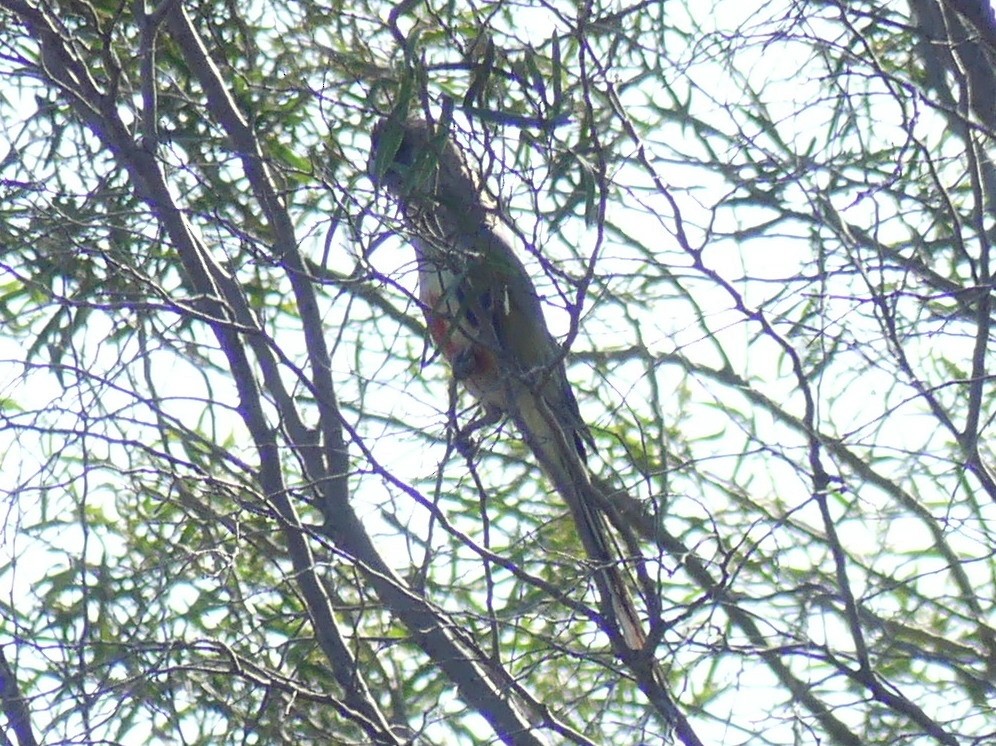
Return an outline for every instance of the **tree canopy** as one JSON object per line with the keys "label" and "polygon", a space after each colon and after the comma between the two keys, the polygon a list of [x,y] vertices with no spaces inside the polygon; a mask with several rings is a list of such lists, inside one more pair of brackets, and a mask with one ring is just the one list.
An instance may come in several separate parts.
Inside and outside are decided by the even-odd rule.
{"label": "tree canopy", "polygon": [[[996,592],[992,255],[996,232],[996,17],[984,0],[825,2],[445,2],[253,3],[0,0],[0,494],[6,523],[0,546],[0,702],[7,743],[379,743],[986,744],[996,739]],[[566,509],[510,422],[465,433],[480,411],[426,341],[407,226],[368,172],[373,124],[392,113],[436,120],[467,155],[511,223],[597,447],[590,468],[625,525],[619,534],[649,631],[644,655],[620,655],[607,638],[592,573]]]}

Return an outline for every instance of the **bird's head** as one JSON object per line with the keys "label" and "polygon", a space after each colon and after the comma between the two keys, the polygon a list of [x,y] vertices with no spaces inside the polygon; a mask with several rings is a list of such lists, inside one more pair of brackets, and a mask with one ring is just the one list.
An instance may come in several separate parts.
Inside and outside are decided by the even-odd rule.
{"label": "bird's head", "polygon": [[449,139],[445,131],[437,131],[426,120],[415,118],[402,119],[389,115],[378,122],[371,133],[371,150],[368,162],[368,173],[375,184],[388,190],[408,209],[434,209],[469,210],[480,204],[480,188],[461,153]]}

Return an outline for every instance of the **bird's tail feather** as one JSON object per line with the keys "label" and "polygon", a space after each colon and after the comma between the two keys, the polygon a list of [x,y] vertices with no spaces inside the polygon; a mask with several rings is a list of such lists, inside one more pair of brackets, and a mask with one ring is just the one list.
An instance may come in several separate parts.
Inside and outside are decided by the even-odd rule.
{"label": "bird's tail feather", "polygon": [[593,498],[594,487],[571,434],[565,433],[560,421],[541,398],[527,391],[523,396],[517,397],[517,409],[514,416],[531,449],[571,511],[578,533],[588,557],[596,566],[595,577],[603,613],[630,650],[639,651],[645,646],[646,635],[621,563],[622,558],[605,517]]}

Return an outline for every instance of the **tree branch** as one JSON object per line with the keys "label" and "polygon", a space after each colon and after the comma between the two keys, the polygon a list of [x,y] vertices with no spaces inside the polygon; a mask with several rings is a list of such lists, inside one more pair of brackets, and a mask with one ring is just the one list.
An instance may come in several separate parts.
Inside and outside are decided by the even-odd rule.
{"label": "tree branch", "polygon": [[19,746],[38,746],[31,723],[31,717],[27,699],[20,691],[14,672],[7,659],[3,646],[0,646],[0,702],[12,730],[17,737]]}

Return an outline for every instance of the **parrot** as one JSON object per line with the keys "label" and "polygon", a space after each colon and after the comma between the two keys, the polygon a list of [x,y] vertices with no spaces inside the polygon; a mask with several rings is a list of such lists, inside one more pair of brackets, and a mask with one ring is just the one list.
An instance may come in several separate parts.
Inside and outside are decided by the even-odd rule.
{"label": "parrot", "polygon": [[592,497],[587,465],[588,449],[595,450],[595,441],[581,415],[578,402],[566,374],[564,352],[548,328],[534,283],[512,247],[511,234],[496,203],[488,197],[463,155],[443,131],[436,131],[425,119],[386,117],[374,127],[368,170],[374,183],[386,189],[399,203],[418,265],[418,296],[430,338],[450,366],[453,375],[484,408],[486,419],[495,420],[507,414],[515,423],[568,506],[587,554],[599,567],[596,579],[604,609],[615,619],[627,647],[640,650],[645,639],[639,617],[620,569],[607,521]]}

